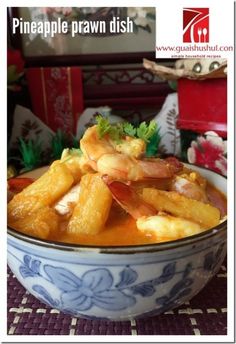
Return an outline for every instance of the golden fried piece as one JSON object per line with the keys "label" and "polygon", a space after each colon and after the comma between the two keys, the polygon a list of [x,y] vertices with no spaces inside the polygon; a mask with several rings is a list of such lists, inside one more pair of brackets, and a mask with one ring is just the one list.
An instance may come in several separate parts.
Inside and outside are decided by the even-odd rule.
{"label": "golden fried piece", "polygon": [[31,214],[35,211],[45,206],[50,206],[69,190],[72,185],[74,181],[73,177],[69,169],[65,165],[58,161],[56,161],[50,166],[49,170],[45,173],[38,179],[18,194],[15,195],[8,205],[8,215],[9,221],[13,222],[26,217]]}
{"label": "golden fried piece", "polygon": [[184,218],[198,223],[203,227],[207,229],[215,226],[219,224],[220,218],[220,211],[216,208],[209,204],[204,203],[193,199],[188,198],[173,191],[165,191],[154,189],[148,188],[144,188],[143,191],[142,196],[145,201],[155,207],[159,211],[163,211],[178,217]]}
{"label": "golden fried piece", "polygon": [[103,229],[109,214],[112,202],[112,196],[110,191],[101,178],[100,174],[87,174],[82,177],[80,185],[80,189],[79,200],[74,210],[71,218],[68,225],[68,232],[71,233],[97,234],[99,232]]}
{"label": "golden fried piece", "polygon": [[30,215],[18,220],[14,222],[9,221],[9,225],[15,229],[25,234],[35,237],[43,239],[47,239],[51,235],[57,231],[59,224],[59,218],[54,209],[48,207],[44,207],[34,212]]}

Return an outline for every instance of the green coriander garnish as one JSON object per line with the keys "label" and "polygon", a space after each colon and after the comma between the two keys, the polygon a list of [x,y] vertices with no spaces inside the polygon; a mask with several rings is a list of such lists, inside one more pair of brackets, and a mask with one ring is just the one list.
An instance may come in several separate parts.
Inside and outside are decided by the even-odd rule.
{"label": "green coriander garnish", "polygon": [[143,122],[136,128],[131,123],[127,122],[112,124],[110,123],[108,118],[104,118],[102,115],[98,115],[96,118],[98,135],[100,139],[104,137],[107,133],[111,139],[118,143],[127,135],[128,136],[141,139],[145,141],[149,147],[147,151],[148,155],[156,154],[157,148],[159,144],[160,140],[159,130],[155,121],[150,121],[149,123]]}

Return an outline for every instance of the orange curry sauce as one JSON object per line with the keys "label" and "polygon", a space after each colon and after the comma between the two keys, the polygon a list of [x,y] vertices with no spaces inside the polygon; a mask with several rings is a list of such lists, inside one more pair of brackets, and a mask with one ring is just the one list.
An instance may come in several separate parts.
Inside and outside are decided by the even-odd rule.
{"label": "orange curry sauce", "polygon": [[[114,202],[104,230],[95,235],[81,234],[70,234],[66,233],[67,221],[62,222],[60,230],[56,236],[49,238],[52,240],[67,243],[75,243],[84,245],[103,246],[113,246],[136,245],[143,245],[153,243],[168,241],[168,237],[157,238],[156,235],[150,232],[143,233],[137,229],[135,220],[115,203]],[[207,185],[207,194],[211,204],[220,209],[221,213],[221,217],[225,216],[227,211],[227,204],[226,197],[218,190],[209,183]]]}

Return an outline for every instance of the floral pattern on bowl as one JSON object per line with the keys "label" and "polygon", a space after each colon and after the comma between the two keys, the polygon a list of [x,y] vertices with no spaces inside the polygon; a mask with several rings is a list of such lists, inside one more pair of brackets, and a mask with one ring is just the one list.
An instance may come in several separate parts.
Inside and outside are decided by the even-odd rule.
{"label": "floral pattern on bowl", "polygon": [[[213,247],[204,248],[199,251],[200,246],[189,245],[188,255],[172,257],[163,261],[156,261],[156,254],[142,253],[143,263],[138,264],[126,257],[125,262],[113,265],[112,262],[119,260],[119,255],[114,255],[107,266],[107,255],[101,253],[101,262],[97,264],[91,262],[87,265],[81,264],[79,257],[73,262],[58,262],[56,257],[49,263],[46,257],[28,247],[24,247],[14,241],[18,239],[9,239],[8,248],[9,266],[22,284],[34,295],[43,302],[66,313],[87,318],[97,317],[118,320],[141,316],[158,314],[178,306],[195,295],[218,270],[224,258],[226,249],[225,240],[219,242]],[[76,256],[75,251],[69,254]]]}

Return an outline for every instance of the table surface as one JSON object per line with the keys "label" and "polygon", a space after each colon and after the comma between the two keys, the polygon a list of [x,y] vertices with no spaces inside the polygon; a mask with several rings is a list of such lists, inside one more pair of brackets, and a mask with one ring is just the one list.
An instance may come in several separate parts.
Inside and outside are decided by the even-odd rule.
{"label": "table surface", "polygon": [[88,320],[73,317],[63,314],[57,310],[46,306],[26,291],[8,269],[8,334],[11,335],[227,335],[227,279],[226,260],[217,274],[200,293],[191,300],[183,305],[173,310],[158,316],[136,320],[117,322],[93,320]]}

